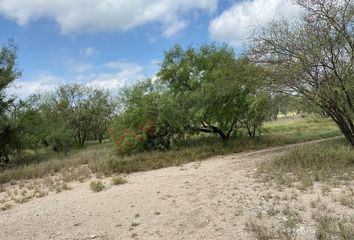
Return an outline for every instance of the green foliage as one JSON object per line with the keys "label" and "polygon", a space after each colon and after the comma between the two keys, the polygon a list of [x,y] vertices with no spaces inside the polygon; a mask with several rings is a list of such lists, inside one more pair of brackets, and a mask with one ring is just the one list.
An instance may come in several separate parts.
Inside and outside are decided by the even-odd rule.
{"label": "green foliage", "polygon": [[13,41],[10,40],[8,44],[0,49],[0,162],[3,161],[8,162],[9,160],[8,156],[9,154],[16,144],[17,140],[17,136],[15,130],[15,125],[11,120],[9,116],[9,110],[13,103],[14,99],[7,98],[6,94],[6,90],[10,83],[11,83],[20,76],[20,72],[16,68],[16,51],[17,49]]}
{"label": "green foliage", "polygon": [[90,187],[93,192],[99,192],[105,189],[105,186],[103,182],[99,180],[95,181],[91,181],[90,183]]}
{"label": "green foliage", "polygon": [[103,173],[108,175],[114,173],[128,173],[138,171],[144,171],[183,164],[188,162],[200,160],[213,156],[263,148],[307,141],[311,140],[331,137],[340,135],[339,131],[333,123],[327,119],[309,118],[297,118],[274,121],[276,122],[265,123],[263,135],[250,142],[248,138],[230,139],[228,146],[217,140],[216,136],[204,137],[206,136],[190,136],[190,139],[178,142],[175,147],[167,151],[155,151],[133,154],[129,156],[118,156],[112,151],[113,147],[111,143],[97,144],[90,145],[83,149],[71,151],[67,156],[55,154],[50,152],[45,152],[41,158],[38,153],[28,152],[28,157],[25,159],[20,159],[6,169],[0,171],[0,184],[9,182],[15,180],[39,178],[49,174],[54,174],[61,171],[66,172],[79,166],[88,164],[90,170],[94,173]]}
{"label": "green foliage", "polygon": [[125,178],[121,177],[114,177],[113,179],[112,177],[111,184],[114,185],[119,185],[127,183],[127,180]]}
{"label": "green foliage", "polygon": [[270,109],[269,111],[270,105],[270,97],[266,94],[259,94],[257,95],[249,96],[246,100],[247,104],[247,108],[244,114],[244,116],[240,121],[242,125],[247,131],[247,132],[251,139],[255,139],[257,132],[259,132],[262,125],[269,115]]}
{"label": "green foliage", "polygon": [[17,141],[16,148],[18,152],[19,152],[25,149],[38,149],[42,147],[45,131],[43,131],[45,128],[45,120],[39,110],[40,96],[34,94],[24,101],[20,100],[18,103],[14,104],[11,114],[11,118],[16,128]]}
{"label": "green foliage", "polygon": [[[262,85],[264,81],[264,75],[261,69],[255,65],[251,64],[247,59],[236,59],[233,50],[226,45],[206,44],[196,48],[190,47],[184,50],[178,45],[166,53],[161,69],[158,75],[171,93],[174,99],[178,103],[183,119],[183,123],[184,127],[192,131],[218,134],[226,142],[236,127],[239,119],[246,117],[248,109],[253,107],[247,105],[251,104],[252,96],[262,91]],[[259,108],[258,111],[263,110]]]}
{"label": "green foliage", "polygon": [[113,122],[110,131],[111,138],[115,143],[119,153],[127,153],[140,152],[145,150],[162,149],[168,149],[172,141],[180,131],[180,121],[178,106],[162,88],[160,85],[151,83],[151,81],[145,81],[123,90],[120,96],[120,101],[124,107],[123,112],[116,117]]}
{"label": "green foliage", "polygon": [[354,70],[353,66],[354,58],[354,23],[353,18],[354,6],[352,0],[333,1],[329,0],[313,0],[309,1],[297,0],[295,3],[301,8],[303,13],[297,21],[281,19],[274,20],[254,36],[252,45],[249,51],[250,55],[264,67],[273,81],[275,88],[284,92],[299,95],[319,108],[337,124],[349,143],[354,146]]}
{"label": "green foliage", "polygon": [[54,151],[61,151],[67,153],[74,145],[79,146],[83,146],[88,138],[92,138],[101,142],[110,123],[114,108],[113,103],[108,92],[98,89],[89,88],[83,85],[76,84],[72,85],[60,85],[55,92],[42,97],[42,102],[38,110],[43,118],[44,126],[44,133],[43,140],[46,144],[51,145]]}

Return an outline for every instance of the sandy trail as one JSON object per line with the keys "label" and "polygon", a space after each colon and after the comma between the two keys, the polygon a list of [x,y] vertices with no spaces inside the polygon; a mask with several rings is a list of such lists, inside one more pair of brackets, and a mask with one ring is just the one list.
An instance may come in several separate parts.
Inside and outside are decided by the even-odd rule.
{"label": "sandy trail", "polygon": [[257,162],[269,159],[285,151],[294,145],[257,151],[210,158],[206,161],[189,163],[179,167],[172,167],[148,172],[136,173],[127,176],[128,184],[113,186],[102,192],[94,193],[90,190],[88,182],[72,184],[73,189],[59,194],[54,194],[22,204],[10,210],[0,212],[0,239],[36,239],[173,239],[254,239],[251,234],[245,230],[245,224],[259,206],[259,202],[267,190],[263,189],[264,183],[257,182],[254,175]]}

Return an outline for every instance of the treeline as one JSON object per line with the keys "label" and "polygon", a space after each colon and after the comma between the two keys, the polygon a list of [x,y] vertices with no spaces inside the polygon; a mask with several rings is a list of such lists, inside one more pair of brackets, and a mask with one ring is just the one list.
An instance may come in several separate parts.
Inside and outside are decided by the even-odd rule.
{"label": "treeline", "polygon": [[101,141],[109,136],[114,141],[117,151],[122,154],[153,150],[166,150],[185,137],[201,133],[213,134],[217,136],[226,144],[232,136],[248,135],[253,140],[260,131],[264,120],[274,119],[280,111],[289,111],[289,101],[294,103],[295,98],[283,95],[274,95],[268,87],[269,82],[265,71],[244,56],[237,58],[232,48],[226,45],[204,44],[197,48],[190,47],[186,49],[176,46],[166,53],[156,80],[144,80],[121,90],[118,96],[114,96],[108,91],[77,84],[60,85],[54,92],[32,96],[20,100],[6,96],[6,88],[21,74],[16,68],[16,48],[12,42],[2,48],[2,65],[1,114],[0,137],[1,141],[0,154],[3,162],[8,162],[10,154],[29,149],[38,150],[44,148],[57,152],[68,153],[70,149],[83,146],[87,140]]}
{"label": "treeline", "polygon": [[274,101],[278,101],[267,88],[267,76],[262,68],[252,63],[245,57],[236,58],[232,48],[226,45],[206,44],[196,48],[190,47],[186,49],[176,46],[166,53],[156,80],[146,80],[121,90],[117,97],[107,91],[76,84],[58,86],[54,92],[38,95],[33,95],[25,99],[14,99],[6,95],[6,89],[20,74],[16,68],[16,47],[12,43],[2,48],[1,96],[2,106],[0,131],[1,145],[0,154],[4,162],[8,162],[10,154],[29,149],[37,150],[45,147],[53,151],[67,153],[71,148],[83,146],[87,140],[95,140],[100,142],[109,135],[114,142],[118,152],[123,154],[143,151],[168,149],[188,135],[203,133],[216,134],[226,144],[232,136],[249,135],[253,140],[259,132],[264,121],[272,117],[272,110],[275,115],[279,112],[274,110]]}
{"label": "treeline", "polygon": [[49,148],[56,152],[63,152],[66,154],[71,148],[83,146],[87,140],[96,140],[100,142],[106,137],[106,131],[109,125],[114,112],[115,105],[109,93],[103,90],[86,87],[82,85],[75,84],[73,85],[60,85],[55,92],[42,95],[33,95],[26,99],[13,102],[2,117],[1,128],[1,154],[4,162],[8,162],[10,153],[15,152],[19,153],[23,150],[28,149],[38,150],[42,148]]}
{"label": "treeline", "polygon": [[10,153],[24,149],[33,149],[50,146],[54,151],[68,152],[70,148],[83,145],[88,140],[102,140],[107,132],[115,144],[118,152],[123,154],[143,151],[168,149],[187,136],[195,134],[212,134],[219,137],[225,144],[233,137],[247,135],[253,140],[261,131],[262,123],[268,119],[275,119],[279,112],[294,111],[298,112],[319,111],[322,115],[332,118],[349,142],[354,146],[354,33],[354,6],[351,0],[336,1],[326,0],[315,0],[307,1],[299,0],[295,2],[303,9],[301,17],[297,21],[275,20],[251,38],[250,46],[238,57],[230,46],[215,44],[204,44],[184,49],[178,45],[166,52],[156,79],[143,81],[121,90],[119,95],[114,97],[108,92],[79,85],[60,85],[55,92],[18,101],[6,96],[6,89],[20,74],[16,67],[16,48],[11,42],[0,50],[0,157],[7,161]]}

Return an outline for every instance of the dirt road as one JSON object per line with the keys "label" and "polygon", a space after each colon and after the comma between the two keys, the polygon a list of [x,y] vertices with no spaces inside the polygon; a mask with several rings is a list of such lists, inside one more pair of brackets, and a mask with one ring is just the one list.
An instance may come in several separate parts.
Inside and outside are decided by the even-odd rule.
{"label": "dirt road", "polygon": [[[16,240],[25,239],[169,239],[255,239],[251,232],[245,230],[245,223],[252,218],[258,218],[259,209],[268,207],[264,197],[277,192],[266,183],[257,181],[254,175],[257,162],[269,159],[292,147],[286,146],[259,151],[216,157],[200,162],[191,163],[178,167],[173,167],[147,172],[131,174],[127,176],[128,184],[110,187],[102,192],[94,193],[89,189],[89,182],[71,184],[72,190],[57,194],[53,194],[17,206],[7,211],[0,211],[0,239]],[[314,230],[305,219],[298,228],[298,239],[313,239]],[[104,179],[108,184],[110,179]],[[317,193],[311,193],[315,198]]]}

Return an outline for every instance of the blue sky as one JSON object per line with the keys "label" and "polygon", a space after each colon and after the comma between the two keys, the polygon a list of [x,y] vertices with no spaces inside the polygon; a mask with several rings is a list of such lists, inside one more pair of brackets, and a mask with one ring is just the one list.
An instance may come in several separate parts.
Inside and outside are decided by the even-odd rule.
{"label": "blue sky", "polygon": [[13,38],[18,46],[18,68],[22,70],[22,76],[12,86],[9,90],[12,94],[24,97],[32,93],[52,91],[57,84],[68,83],[79,83],[106,88],[115,91],[121,87],[127,85],[144,78],[153,77],[158,70],[158,63],[162,61],[164,52],[176,44],[184,46],[214,41],[219,42],[225,42],[238,49],[254,29],[280,15],[288,17],[296,16],[298,10],[286,0],[255,0],[251,1],[215,0],[68,0],[53,0],[49,1],[35,0],[0,0],[0,44],[5,44],[8,38]]}

